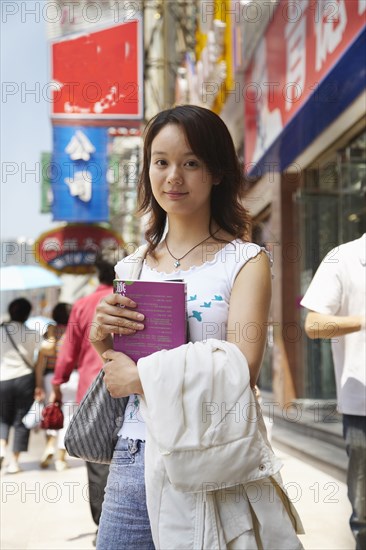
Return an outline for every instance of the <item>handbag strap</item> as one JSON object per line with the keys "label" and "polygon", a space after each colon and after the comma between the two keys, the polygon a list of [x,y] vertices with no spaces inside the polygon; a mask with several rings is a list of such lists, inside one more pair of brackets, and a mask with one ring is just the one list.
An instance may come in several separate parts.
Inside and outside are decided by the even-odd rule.
{"label": "handbag strap", "polygon": [[26,365],[32,369],[35,367],[29,363],[29,362],[19,349],[16,344],[10,332],[6,323],[3,324],[3,325],[8,336],[10,341],[14,348],[22,359],[26,364]]}
{"label": "handbag strap", "polygon": [[131,262],[129,277],[132,279],[139,279],[148,248],[148,244],[144,244],[137,249],[130,257],[129,261]]}

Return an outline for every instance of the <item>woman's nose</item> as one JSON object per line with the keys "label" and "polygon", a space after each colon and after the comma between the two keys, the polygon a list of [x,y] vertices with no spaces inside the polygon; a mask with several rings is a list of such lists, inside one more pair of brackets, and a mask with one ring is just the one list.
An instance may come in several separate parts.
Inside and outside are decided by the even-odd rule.
{"label": "woman's nose", "polygon": [[171,168],[168,175],[168,182],[172,184],[178,184],[182,183],[182,179],[181,174],[179,168],[175,166],[171,166]]}

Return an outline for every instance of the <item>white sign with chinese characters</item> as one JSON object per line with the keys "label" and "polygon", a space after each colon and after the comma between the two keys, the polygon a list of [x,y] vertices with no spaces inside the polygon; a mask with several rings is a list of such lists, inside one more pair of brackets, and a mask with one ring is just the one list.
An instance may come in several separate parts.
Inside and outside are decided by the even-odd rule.
{"label": "white sign with chinese characters", "polygon": [[[366,8],[366,0],[279,0],[273,16],[262,37],[251,62],[245,72],[245,160],[246,164],[255,163],[266,153],[280,135],[285,127],[300,113],[300,109],[309,101],[324,103],[324,114],[327,109],[327,102],[338,101],[339,91],[343,84],[338,78],[325,80],[347,51],[365,30],[364,15]],[[354,77],[362,78],[363,70]],[[292,149],[286,146],[286,150]]]}
{"label": "white sign with chinese characters", "polygon": [[73,176],[74,177],[65,178],[64,182],[68,185],[71,196],[77,197],[84,202],[90,202],[92,195],[92,174],[87,171],[76,171]]}
{"label": "white sign with chinese characters", "polygon": [[[89,202],[92,197],[92,174],[87,170],[81,170],[73,172],[72,176],[65,178],[64,180],[69,189],[71,196],[77,197],[84,202]],[[81,131],[78,129],[64,150],[70,157],[71,161],[76,161],[81,160],[86,161],[90,160],[91,154],[95,152],[95,147],[87,136]]]}
{"label": "white sign with chinese characters", "polygon": [[329,3],[327,4],[322,0],[319,2],[320,8],[320,15],[317,21],[315,21],[316,43],[316,70],[320,71],[329,54],[333,53],[337,47],[342,41],[347,24],[347,14],[344,0],[339,0],[336,4],[337,10],[335,15],[330,16],[328,12],[329,10]]}
{"label": "white sign with chinese characters", "polygon": [[76,132],[65,149],[65,152],[70,156],[71,160],[82,160],[87,161],[90,159],[90,155],[95,152],[95,148],[87,136],[81,131],[77,130]]}
{"label": "white sign with chinese characters", "polygon": [[308,0],[305,0],[302,4],[302,16],[298,17],[292,12],[294,9],[293,4],[289,4],[289,11],[288,15],[289,21],[285,28],[286,50],[286,90],[287,90],[285,107],[287,111],[291,110],[294,103],[304,89],[306,76],[306,16],[305,11],[308,6]]}

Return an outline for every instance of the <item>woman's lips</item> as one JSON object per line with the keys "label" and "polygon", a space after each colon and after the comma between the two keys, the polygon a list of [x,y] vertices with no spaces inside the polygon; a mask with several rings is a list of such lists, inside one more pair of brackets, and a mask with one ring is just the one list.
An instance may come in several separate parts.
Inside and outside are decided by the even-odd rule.
{"label": "woman's lips", "polygon": [[187,195],[189,193],[179,192],[165,192],[166,196],[171,199],[173,200],[177,200],[181,199]]}

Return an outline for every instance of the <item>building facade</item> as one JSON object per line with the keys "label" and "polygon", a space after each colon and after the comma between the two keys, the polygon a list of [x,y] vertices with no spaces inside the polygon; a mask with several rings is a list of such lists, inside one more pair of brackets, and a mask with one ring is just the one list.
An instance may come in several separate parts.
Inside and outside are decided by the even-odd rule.
{"label": "building facade", "polygon": [[303,330],[305,313],[299,303],[323,257],[335,246],[358,237],[365,231],[366,221],[365,199],[366,195],[366,140],[365,111],[366,102],[364,62],[366,47],[366,4],[361,1],[314,2],[281,0],[273,5],[271,13],[265,13],[262,5],[263,20],[258,22],[258,33],[255,26],[244,21],[244,35],[251,43],[245,62],[243,88],[244,102],[245,171],[248,181],[247,201],[253,215],[255,239],[271,249],[274,257],[274,292],[272,316],[273,330],[271,368],[262,372],[261,384],[283,403],[295,398],[322,400],[335,399],[334,375],[329,341],[308,340]]}

